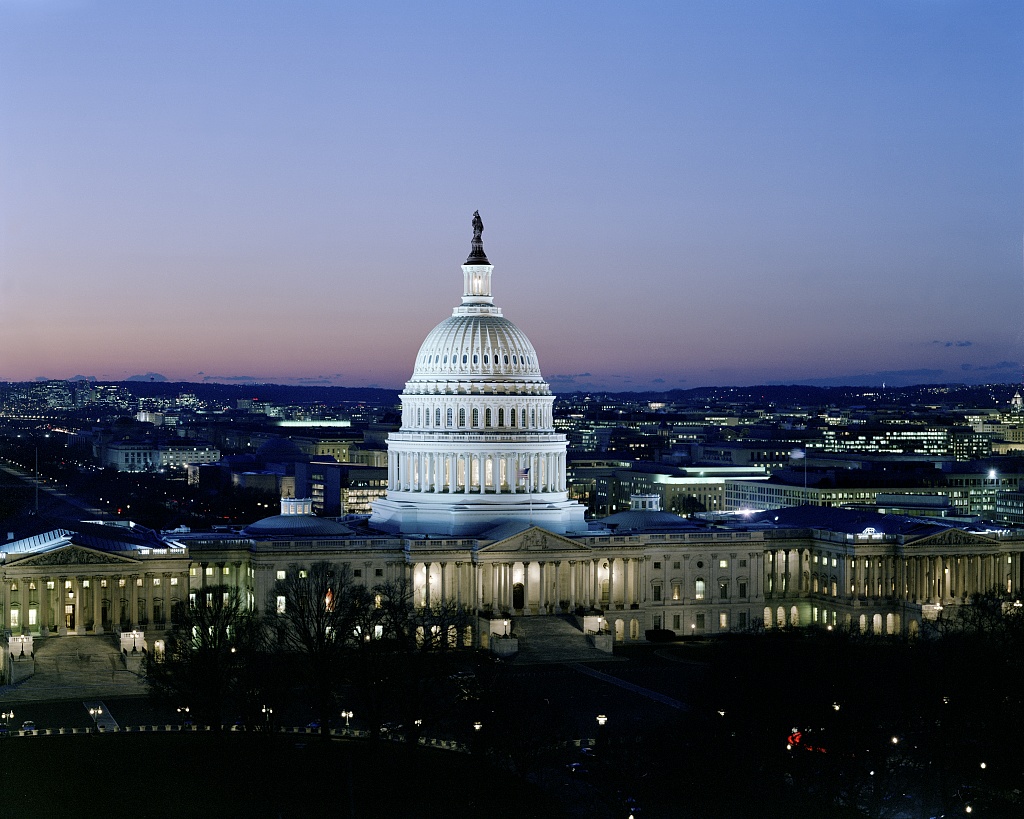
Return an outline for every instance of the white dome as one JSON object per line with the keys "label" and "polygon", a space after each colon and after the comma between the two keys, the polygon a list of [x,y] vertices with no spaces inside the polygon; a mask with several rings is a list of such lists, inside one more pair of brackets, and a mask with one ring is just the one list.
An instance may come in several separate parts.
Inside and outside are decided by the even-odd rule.
{"label": "white dome", "polygon": [[534,348],[524,333],[513,323],[499,314],[492,312],[485,314],[456,314],[437,325],[427,336],[418,353],[413,374],[406,386],[406,393],[437,392],[439,383],[445,385],[441,391],[477,391],[485,384],[492,388],[547,394],[548,388],[542,377]]}
{"label": "white dome", "polygon": [[511,520],[536,523],[557,532],[586,531],[582,505],[568,499],[566,480],[566,437],[553,427],[553,395],[542,377],[534,347],[523,332],[495,307],[490,285],[493,270],[483,250],[480,214],[474,214],[472,252],[462,268],[464,289],[460,305],[428,334],[419,350],[412,375],[401,396],[402,426],[388,435],[388,490],[385,498],[374,502],[370,525],[387,531],[458,535],[474,534]]}

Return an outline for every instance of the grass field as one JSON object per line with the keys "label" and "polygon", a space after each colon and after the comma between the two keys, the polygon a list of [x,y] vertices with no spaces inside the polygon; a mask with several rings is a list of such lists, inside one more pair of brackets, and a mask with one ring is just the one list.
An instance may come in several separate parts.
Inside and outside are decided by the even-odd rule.
{"label": "grass field", "polygon": [[493,819],[565,816],[534,787],[466,755],[384,742],[339,741],[325,742],[313,736],[297,740],[278,735],[232,733],[205,734],[128,734],[9,738],[0,740],[0,817],[18,819],[66,814],[84,817],[115,814],[136,819],[152,817],[365,817],[485,817]]}

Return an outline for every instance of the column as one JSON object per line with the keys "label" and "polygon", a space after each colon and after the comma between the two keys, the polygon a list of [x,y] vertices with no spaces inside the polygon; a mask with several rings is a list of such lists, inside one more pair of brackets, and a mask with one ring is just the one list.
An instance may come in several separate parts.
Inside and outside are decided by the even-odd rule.
{"label": "column", "polygon": [[22,576],[18,582],[20,605],[19,631],[23,633],[30,631],[29,624],[29,614],[28,616],[30,601],[29,591],[30,579],[26,576]]}
{"label": "column", "polygon": [[614,574],[614,557],[608,557],[608,586],[609,590],[608,607],[610,611],[615,608],[615,597]]}
{"label": "column", "polygon": [[577,580],[578,562],[574,560],[569,560],[569,598],[570,610],[574,611],[578,607],[577,594]]}
{"label": "column", "polygon": [[592,581],[592,592],[591,607],[598,608],[600,604],[600,597],[599,574],[598,570],[599,566],[599,559],[596,558],[591,561]]}
{"label": "column", "polygon": [[568,599],[567,597],[563,598],[562,595],[560,570],[561,562],[559,559],[554,562],[554,604],[560,607],[562,600]]}
{"label": "column", "polygon": [[539,568],[538,613],[545,614],[548,601],[546,562],[540,560],[538,564]]}
{"label": "column", "polygon": [[529,577],[529,571],[530,561],[523,561],[523,585],[524,589],[523,610],[524,615],[528,615],[530,612]]}
{"label": "column", "polygon": [[455,566],[456,604],[457,608],[462,609],[462,596],[463,574],[463,561],[456,561]]}
{"label": "column", "polygon": [[443,605],[449,598],[449,595],[447,585],[446,570],[447,562],[440,562],[440,600]]}
{"label": "column", "polygon": [[424,567],[424,589],[423,606],[429,608],[431,604],[430,585],[430,573],[431,563],[423,563]]}
{"label": "column", "polygon": [[103,633],[101,609],[101,600],[103,589],[101,583],[101,579],[94,575],[90,580],[90,589],[92,597],[92,617],[94,633],[98,635]]}
{"label": "column", "polygon": [[[50,625],[50,591],[48,588],[49,577],[41,577],[39,581],[39,613],[40,633],[44,636],[48,634]],[[5,622],[4,628],[8,628],[9,620]]]}

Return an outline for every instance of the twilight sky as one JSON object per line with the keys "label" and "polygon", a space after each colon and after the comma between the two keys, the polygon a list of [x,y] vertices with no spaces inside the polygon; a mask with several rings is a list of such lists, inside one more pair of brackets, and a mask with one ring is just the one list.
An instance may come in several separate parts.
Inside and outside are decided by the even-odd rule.
{"label": "twilight sky", "polygon": [[1024,3],[980,0],[701,0],[474,3],[200,0],[0,0],[0,380],[84,375],[113,380],[153,372],[171,379],[402,386],[425,334],[458,304],[474,209],[482,213],[497,305],[528,334],[554,389],[640,389],[771,383],[897,384],[1020,380],[1024,367],[1022,237],[1024,222]]}

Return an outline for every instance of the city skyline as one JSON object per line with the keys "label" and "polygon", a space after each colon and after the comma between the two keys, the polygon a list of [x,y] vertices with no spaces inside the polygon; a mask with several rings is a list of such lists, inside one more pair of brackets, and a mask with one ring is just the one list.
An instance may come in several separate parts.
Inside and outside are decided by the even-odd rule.
{"label": "city skyline", "polygon": [[1019,381],[1024,365],[1020,327],[1024,68],[1020,56],[1024,11],[1017,3],[733,4],[525,4],[513,10],[450,2],[435,10],[403,3],[365,10],[316,1],[292,9],[265,3],[152,7],[67,0],[34,4],[0,1],[0,63],[4,125],[0,132],[0,344],[0,380],[92,376],[111,381],[155,373],[176,381],[312,383],[399,388],[408,379],[420,341],[459,301],[473,209],[482,214],[496,302],[533,342],[545,377],[555,389],[641,390],[777,383],[850,384]]}

